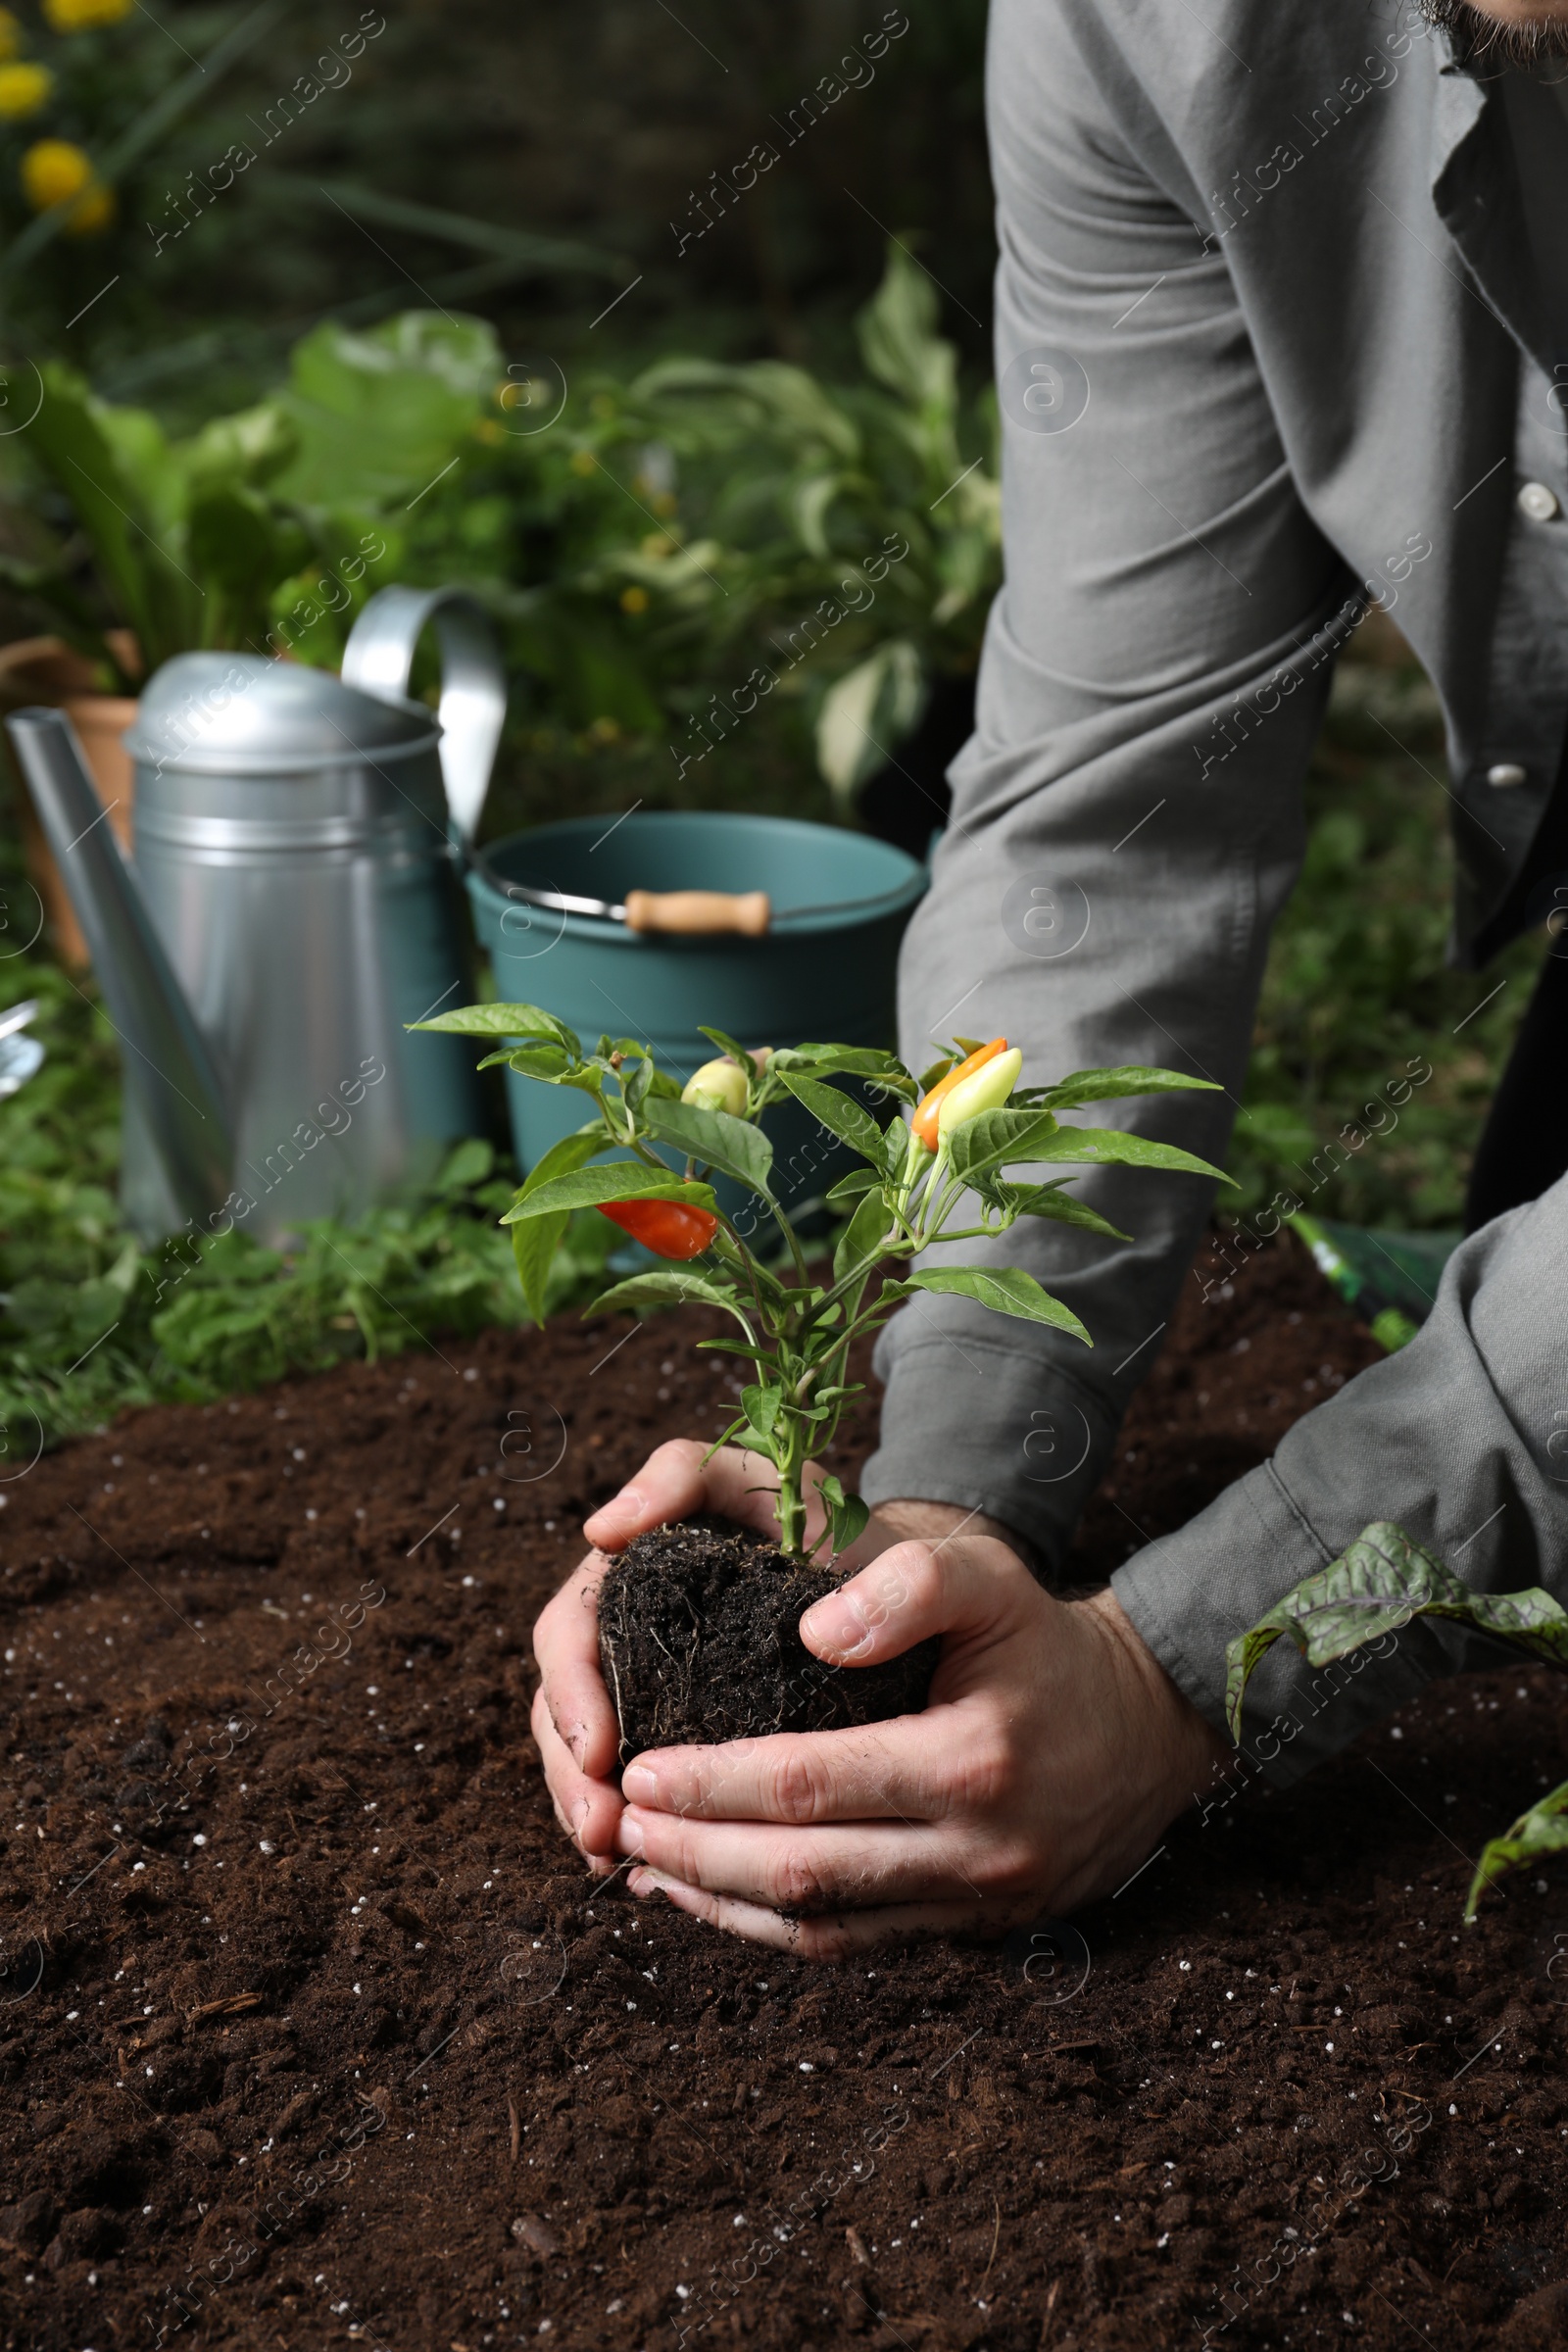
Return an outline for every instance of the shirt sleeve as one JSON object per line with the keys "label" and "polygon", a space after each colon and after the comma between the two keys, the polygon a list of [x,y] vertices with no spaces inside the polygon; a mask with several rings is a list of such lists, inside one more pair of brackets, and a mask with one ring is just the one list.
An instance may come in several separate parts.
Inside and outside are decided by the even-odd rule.
{"label": "shirt sleeve", "polygon": [[[1129,1126],[1219,1161],[1236,1112],[1270,925],[1297,873],[1304,841],[1300,790],[1338,646],[1360,610],[1347,572],[1298,501],[1224,251],[1201,230],[1135,84],[1078,46],[1090,19],[1057,0],[997,0],[989,59],[989,112],[1001,252],[995,295],[1006,579],[991,612],[980,678],[978,731],[954,767],[954,814],[900,962],[900,1048],[916,1070],[956,1032],[1019,1044],[1030,1084],[1102,1063],[1158,1063],[1216,1081],[1222,1090],[1110,1104],[1082,1123]],[[1210,1208],[1212,1185],[1195,1176],[1095,1169],[1073,1187],[1133,1240],[1116,1245],[1027,1218],[999,1241],[938,1249],[933,1258],[1024,1266],[1081,1316],[1094,1348],[955,1298],[920,1296],[883,1333],[876,1363],[887,1385],[881,1444],[861,1483],[870,1500],[908,1495],[986,1509],[1027,1538],[1048,1574],[1059,1566],[1084,1500],[1102,1472],[1131,1390],[1150,1367]]]}
{"label": "shirt sleeve", "polygon": [[[1372,1520],[1394,1520],[1476,1591],[1508,1592],[1540,1585],[1568,1606],[1568,1400],[1560,1303],[1568,1295],[1568,1177],[1535,1202],[1500,1217],[1462,1245],[1447,1265],[1432,1317],[1405,1349],[1367,1370],[1292,1429],[1270,1461],[1242,1479],[1177,1534],[1147,1546],[1113,1574],[1111,1587],[1139,1633],[1196,1706],[1222,1727],[1227,1646],[1305,1577],[1334,1560]],[[1269,1650],[1249,1688],[1243,1743],[1276,1782],[1292,1782],[1437,1677],[1507,1660],[1507,1646],[1453,1624],[1420,1620],[1329,1669],[1311,1671],[1288,1639]]]}

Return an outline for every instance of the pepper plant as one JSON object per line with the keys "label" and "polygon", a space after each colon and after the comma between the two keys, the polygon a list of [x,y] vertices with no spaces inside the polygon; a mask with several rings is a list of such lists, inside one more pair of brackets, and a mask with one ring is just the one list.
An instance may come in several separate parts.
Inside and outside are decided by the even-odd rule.
{"label": "pepper plant", "polygon": [[[1157,1067],[1082,1071],[1053,1087],[1014,1088],[1023,1057],[1004,1040],[961,1040],[919,1081],[890,1054],[827,1043],[753,1054],[716,1028],[702,1031],[720,1052],[682,1087],[636,1040],[602,1037],[590,1051],[564,1023],[535,1005],[489,1004],[453,1011],[416,1026],[507,1042],[485,1058],[542,1083],[578,1089],[593,1104],[593,1118],[554,1146],[532,1169],[506,1217],[529,1312],[542,1321],[546,1273],[572,1210],[596,1207],[681,1271],[649,1268],[602,1295],[592,1311],[701,1301],[726,1310],[740,1332],[700,1345],[741,1356],[756,1368],[736,1420],[716,1443],[741,1442],[768,1458],[778,1472],[781,1550],[807,1558],[803,1482],[808,1458],[829,1445],[858,1387],[847,1380],[850,1346],[914,1292],[955,1294],[1091,1343],[1081,1320],[1024,1270],[991,1265],[925,1266],[871,1285],[881,1265],[901,1266],[939,1240],[993,1239],[1029,1215],[1114,1239],[1128,1238],[1064,1189],[1071,1176],[1022,1184],[1004,1172],[1014,1165],[1127,1165],[1219,1175],[1186,1151],[1120,1131],[1064,1125],[1057,1113],[1097,1102],[1206,1084]],[[760,1122],[770,1107],[794,1098],[861,1163],[833,1186],[826,1199],[849,1216],[826,1276],[814,1278],[793,1224],[771,1189],[772,1147]],[[750,1248],[714,1193],[711,1177],[724,1175],[760,1199],[778,1233],[779,1251],[770,1264]],[[854,1541],[869,1513],[829,1475],[820,1486],[834,1550]],[[837,1080],[847,1080],[896,1112],[886,1125]]]}
{"label": "pepper plant", "polygon": [[[1446,1619],[1463,1624],[1545,1662],[1568,1667],[1568,1614],[1551,1594],[1537,1587],[1499,1595],[1471,1589],[1395,1522],[1369,1524],[1340,1557],[1297,1586],[1265,1616],[1227,1646],[1226,1710],[1232,1737],[1240,1740],[1243,1703],[1250,1677],[1273,1643],[1287,1636],[1314,1669],[1327,1666],[1371,1642],[1396,1634],[1416,1618]],[[1483,1892],[1508,1871],[1568,1849],[1568,1781],[1530,1806],[1501,1837],[1491,1840],[1483,1851],[1466,1898],[1465,1920],[1474,1921]]]}

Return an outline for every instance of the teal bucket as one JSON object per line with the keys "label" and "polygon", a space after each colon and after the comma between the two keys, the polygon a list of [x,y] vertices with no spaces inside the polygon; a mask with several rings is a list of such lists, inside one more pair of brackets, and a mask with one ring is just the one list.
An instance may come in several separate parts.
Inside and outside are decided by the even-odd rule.
{"label": "teal bucket", "polygon": [[[704,1024],[723,1029],[748,1048],[826,1041],[889,1049],[896,1040],[896,964],[903,932],[929,880],[927,868],[900,850],[864,835],[784,818],[726,813],[660,812],[557,821],[489,845],[468,872],[468,889],[500,1001],[537,1004],[591,1042],[604,1033],[644,1042],[670,1073],[686,1078],[716,1051],[699,1034]],[[619,905],[630,890],[767,891],[775,923],[763,937],[647,935],[608,919],[543,910],[508,892],[512,883]],[[852,1162],[797,1104],[768,1115],[779,1197],[787,1204],[814,1198]],[[507,1072],[514,1152],[523,1170],[585,1119],[583,1096]]]}

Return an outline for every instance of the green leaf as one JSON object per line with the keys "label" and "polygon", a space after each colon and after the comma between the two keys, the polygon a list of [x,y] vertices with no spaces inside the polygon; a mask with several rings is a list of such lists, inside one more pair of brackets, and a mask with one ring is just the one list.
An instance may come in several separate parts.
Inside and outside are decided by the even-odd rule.
{"label": "green leaf", "polygon": [[1181,1149],[1121,1131],[1062,1127],[1043,1148],[1031,1152],[1030,1158],[1037,1162],[1128,1166],[1198,1173],[1231,1184],[1233,1180],[1204,1160]]}
{"label": "green leaf", "polygon": [[841,1206],[860,1199],[862,1195],[874,1189],[880,1190],[882,1176],[878,1171],[858,1167],[840,1179],[828,1191],[824,1198],[830,1205]]}
{"label": "green leaf", "polygon": [[1508,1871],[1568,1851],[1568,1782],[1564,1782],[1522,1813],[1503,1836],[1492,1840],[1485,1847],[1467,1896],[1464,1916],[1467,1922],[1474,1920],[1482,1894]]}
{"label": "green leaf", "polygon": [[1059,1131],[1053,1113],[1039,1108],[1019,1109],[1003,1107],[981,1112],[951,1129],[947,1141],[953,1174],[966,1181],[1009,1163],[1032,1161],[1047,1155],[1043,1150]]}
{"label": "green leaf", "polygon": [[893,1221],[879,1188],[865,1195],[836,1246],[833,1262],[833,1275],[835,1284],[849,1276],[870,1273],[883,1253],[880,1246]]}
{"label": "green leaf", "polygon": [[839,1090],[815,1079],[786,1068],[781,1074],[784,1084],[817,1121],[879,1170],[883,1164],[883,1136],[874,1119],[862,1106]]}
{"label": "green leaf", "polygon": [[777,1383],[749,1386],[742,1391],[741,1404],[749,1427],[761,1448],[767,1449],[784,1401],[783,1387]]}
{"label": "green leaf", "polygon": [[[546,1290],[550,1266],[569,1222],[568,1209],[512,1224],[512,1250],[527,1306],[533,1321],[542,1327],[545,1319]],[[560,1139],[533,1166],[518,1196],[519,1200],[560,1176],[580,1168],[609,1143],[604,1129],[597,1125]]]}
{"label": "green leaf", "polygon": [[494,1039],[532,1038],[554,1041],[575,1057],[581,1055],[580,1042],[575,1033],[551,1013],[532,1004],[490,1003],[459,1008],[408,1026],[415,1029]]}
{"label": "green leaf", "polygon": [[618,1161],[595,1168],[585,1168],[554,1178],[533,1191],[525,1189],[500,1222],[507,1225],[557,1212],[639,1200],[676,1201],[713,1213],[715,1202],[711,1188],[705,1183],[685,1181],[634,1161]]}
{"label": "green leaf", "polygon": [[1133,1237],[1116,1228],[1092,1207],[1059,1190],[1059,1185],[1016,1186],[994,1180],[991,1189],[999,1199],[999,1202],[1014,1215],[1030,1215],[1062,1222],[1081,1230],[1122,1241],[1130,1241]]}
{"label": "green leaf", "polygon": [[710,1027],[700,1027],[699,1032],[719,1048],[721,1053],[731,1057],[743,1071],[749,1071],[754,1067],[747,1050],[725,1032]]}
{"label": "green leaf", "polygon": [[1082,1071],[1038,1094],[1039,1104],[1052,1108],[1070,1107],[1087,1102],[1173,1091],[1225,1091],[1217,1082],[1196,1078],[1158,1067],[1140,1065],[1121,1065],[1116,1067]]}
{"label": "green leaf", "polygon": [[955,348],[938,334],[939,305],[933,281],[906,247],[890,239],[884,275],[877,292],[857,318],[857,332],[866,369],[902,402],[951,416],[956,409],[956,366]]}
{"label": "green leaf", "polygon": [[927,681],[919,651],[911,639],[889,639],[830,686],[818,711],[815,735],[818,768],[837,802],[848,803],[860,783],[885,762],[917,722],[926,699]]}
{"label": "green leaf", "polygon": [[[689,1271],[661,1269],[633,1275],[601,1295],[584,1311],[586,1315],[650,1306],[669,1306],[694,1303],[720,1306],[745,1321],[736,1305],[734,1289],[710,1277]],[[699,1344],[716,1347],[716,1341]]]}
{"label": "green leaf", "polygon": [[831,1539],[831,1549],[835,1555],[847,1549],[864,1529],[870,1517],[869,1508],[858,1494],[846,1493],[836,1475],[830,1474],[822,1478],[817,1491],[827,1516],[827,1532]]}
{"label": "green leaf", "polygon": [[1050,1296],[1031,1275],[1017,1268],[945,1267],[918,1270],[897,1286],[901,1293],[914,1288],[937,1294],[965,1296],[996,1311],[1060,1329],[1092,1346],[1084,1324],[1065,1304]]}
{"label": "green leaf", "polygon": [[657,1101],[644,1111],[648,1133],[659,1141],[674,1144],[687,1157],[722,1171],[766,1200],[773,1153],[771,1144],[756,1125],[727,1113],[678,1102]]}
{"label": "green leaf", "polygon": [[298,450],[277,481],[282,494],[314,503],[357,499],[399,507],[433,483],[468,439],[485,396],[506,371],[493,330],[483,321],[424,312],[408,312],[365,332],[326,320],[293,347],[289,386],[276,397],[298,431]]}
{"label": "green leaf", "polygon": [[1279,1638],[1288,1635],[1313,1667],[1323,1666],[1421,1616],[1452,1619],[1500,1638],[1535,1656],[1568,1666],[1568,1615],[1550,1593],[1535,1587],[1507,1595],[1473,1591],[1396,1523],[1368,1524],[1340,1558],[1301,1582],[1265,1616],[1227,1646],[1226,1711],[1233,1737],[1238,1737],[1245,1690],[1260,1659]]}
{"label": "green leaf", "polygon": [[817,1077],[845,1073],[874,1078],[891,1091],[912,1100],[916,1084],[901,1060],[883,1051],[808,1043],[790,1049],[782,1049],[774,1054],[769,1066],[781,1075],[792,1069],[805,1068]]}
{"label": "green leaf", "polygon": [[748,1358],[759,1365],[776,1362],[776,1354],[762,1341],[738,1341],[723,1337],[713,1337],[695,1343],[698,1348],[730,1353]]}

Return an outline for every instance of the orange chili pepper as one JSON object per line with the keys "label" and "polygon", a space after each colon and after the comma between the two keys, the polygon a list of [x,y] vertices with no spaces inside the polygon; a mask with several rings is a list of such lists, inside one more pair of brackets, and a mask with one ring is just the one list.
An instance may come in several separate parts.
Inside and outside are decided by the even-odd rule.
{"label": "orange chili pepper", "polygon": [[634,1200],[602,1204],[599,1211],[658,1255],[683,1261],[695,1257],[710,1244],[720,1221],[712,1213],[675,1201]]}
{"label": "orange chili pepper", "polygon": [[913,1134],[927,1150],[936,1152],[939,1140],[938,1122],[942,1102],[958,1084],[1008,1050],[1006,1038],[1001,1036],[978,1049],[945,1075],[921,1100],[916,1108],[911,1122]]}

